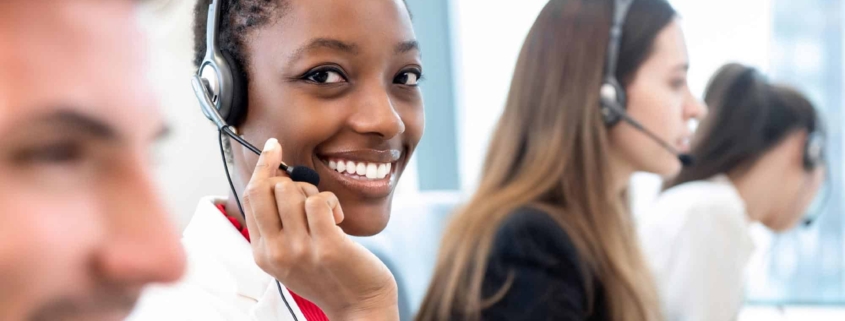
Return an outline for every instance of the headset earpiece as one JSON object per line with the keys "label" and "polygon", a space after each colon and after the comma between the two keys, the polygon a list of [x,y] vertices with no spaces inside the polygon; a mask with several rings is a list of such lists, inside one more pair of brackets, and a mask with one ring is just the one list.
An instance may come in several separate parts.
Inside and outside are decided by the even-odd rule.
{"label": "headset earpiece", "polygon": [[626,105],[626,96],[625,91],[616,78],[618,59],[622,37],[622,31],[627,14],[630,7],[634,0],[613,0],[613,8],[612,23],[609,34],[608,45],[606,50],[605,61],[604,79],[600,88],[600,106],[604,124],[609,127],[613,126],[625,117],[619,113],[624,113]]}
{"label": "headset earpiece", "polygon": [[622,118],[618,111],[625,109],[626,102],[625,91],[617,81],[613,78],[607,78],[603,83],[600,89],[600,96],[601,112],[605,126],[612,126],[618,123]]}
{"label": "headset earpiece", "polygon": [[[208,95],[208,99],[219,115],[226,124],[239,124],[243,119],[246,113],[247,97],[245,85],[246,81],[235,59],[227,52],[221,49],[218,43],[219,31],[217,27],[220,20],[222,0],[214,0],[209,6],[207,26],[206,45],[206,53],[203,61],[198,70],[197,75],[202,79],[202,83]],[[218,123],[207,110],[203,109],[203,113],[211,120]]]}
{"label": "headset earpiece", "polygon": [[228,110],[228,114],[224,116],[228,124],[233,125],[237,125],[241,123],[246,114],[247,108],[247,92],[245,76],[234,58],[227,51],[222,51],[222,54],[227,63],[229,72],[231,73],[232,85],[230,89],[231,91],[231,105]]}
{"label": "headset earpiece", "polygon": [[825,145],[824,137],[820,133],[814,132],[808,134],[805,142],[803,160],[804,167],[807,171],[811,171],[820,165],[821,165],[824,159],[824,143]]}

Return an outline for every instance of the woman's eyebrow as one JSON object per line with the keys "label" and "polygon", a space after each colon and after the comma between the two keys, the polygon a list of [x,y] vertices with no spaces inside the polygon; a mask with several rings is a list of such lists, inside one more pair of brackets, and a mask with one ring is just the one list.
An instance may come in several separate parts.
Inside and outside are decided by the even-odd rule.
{"label": "woman's eyebrow", "polygon": [[292,61],[300,60],[304,54],[310,51],[321,49],[328,49],[342,52],[353,55],[357,55],[359,52],[358,46],[355,44],[342,41],[337,39],[327,38],[314,38],[305,45],[295,50],[290,56]]}
{"label": "woman's eyebrow", "polygon": [[419,51],[419,45],[418,41],[414,40],[410,40],[406,41],[403,41],[396,45],[395,50],[396,54],[401,54],[416,50],[417,51]]}

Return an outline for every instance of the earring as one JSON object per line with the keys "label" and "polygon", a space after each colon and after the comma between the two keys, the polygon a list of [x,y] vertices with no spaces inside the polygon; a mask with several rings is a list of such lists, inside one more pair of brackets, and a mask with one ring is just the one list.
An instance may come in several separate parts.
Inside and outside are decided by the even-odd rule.
{"label": "earring", "polygon": [[230,126],[230,128],[234,134],[239,136],[239,133],[236,127],[232,126]]}

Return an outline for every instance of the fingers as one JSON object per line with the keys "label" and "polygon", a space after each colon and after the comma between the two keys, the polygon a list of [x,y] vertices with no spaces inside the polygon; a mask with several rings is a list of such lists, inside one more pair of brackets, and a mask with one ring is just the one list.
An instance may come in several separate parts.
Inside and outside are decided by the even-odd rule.
{"label": "fingers", "polygon": [[306,197],[310,197],[316,195],[320,193],[317,187],[308,183],[297,183],[300,188],[305,195]]}
{"label": "fingers", "polygon": [[247,227],[247,231],[249,232],[249,238],[251,245],[255,246],[261,243],[262,237],[260,230],[257,223],[254,218],[254,214],[246,214],[250,212],[250,210],[246,208],[246,199],[244,199],[244,207],[243,212],[244,210],[244,216]]}
{"label": "fingers", "polygon": [[305,202],[305,206],[307,221],[311,235],[317,242],[326,241],[330,242],[342,233],[337,226],[337,221],[342,221],[343,213],[336,195],[330,192],[323,192],[308,198]]}
{"label": "fingers", "polygon": [[248,226],[251,238],[256,236],[260,238],[273,237],[280,233],[282,228],[282,222],[280,218],[276,200],[274,183],[271,179],[261,181],[251,181],[247,186],[243,196],[243,205]]}
{"label": "fingers", "polygon": [[308,227],[306,221],[304,207],[306,199],[306,195],[300,186],[303,184],[294,182],[288,178],[278,179],[274,185],[274,196],[277,208],[277,212],[285,234],[296,239],[296,237],[308,236]]}
{"label": "fingers", "polygon": [[277,205],[275,200],[274,185],[271,179],[276,177],[277,168],[282,159],[282,149],[277,140],[271,137],[266,143],[263,151],[258,160],[252,176],[244,192],[243,198],[244,214],[247,218],[247,222],[251,237],[260,238],[273,236],[279,233],[282,227],[282,223],[279,217]]}

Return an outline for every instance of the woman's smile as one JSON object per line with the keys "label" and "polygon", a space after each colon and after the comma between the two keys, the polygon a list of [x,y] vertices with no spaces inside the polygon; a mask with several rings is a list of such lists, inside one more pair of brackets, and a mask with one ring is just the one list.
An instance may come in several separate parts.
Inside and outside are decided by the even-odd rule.
{"label": "woman's smile", "polygon": [[396,185],[398,175],[404,167],[404,153],[397,149],[361,149],[341,152],[317,153],[315,164],[318,172],[325,182],[334,187],[338,187],[347,189],[366,198],[384,198],[388,196]]}

